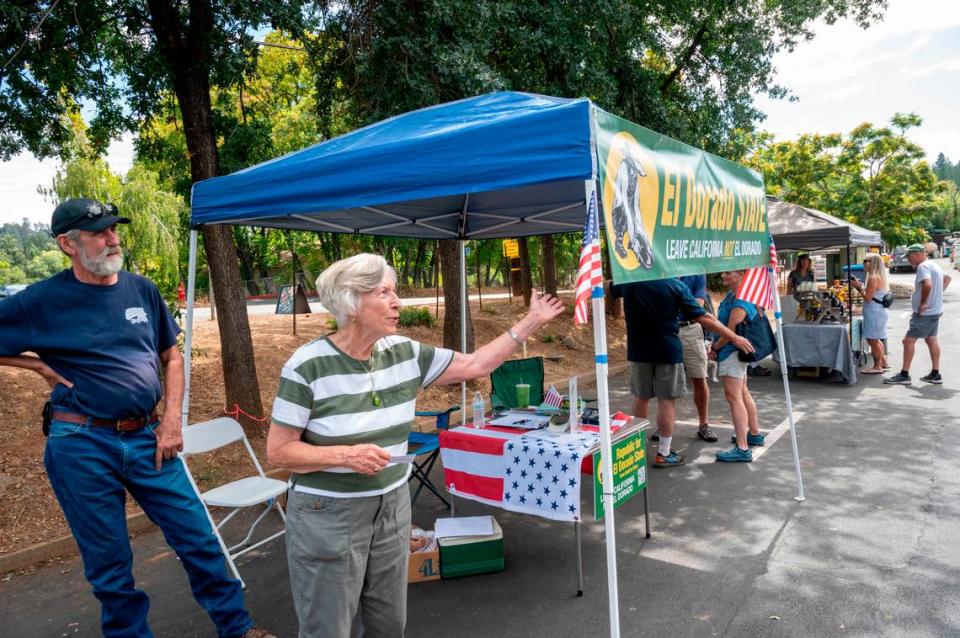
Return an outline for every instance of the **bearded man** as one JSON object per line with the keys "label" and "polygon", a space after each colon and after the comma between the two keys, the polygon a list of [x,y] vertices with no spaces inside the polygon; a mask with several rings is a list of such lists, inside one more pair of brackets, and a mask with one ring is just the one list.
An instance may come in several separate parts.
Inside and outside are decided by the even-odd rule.
{"label": "bearded man", "polygon": [[[178,329],[154,283],[122,269],[123,259],[116,225],[129,223],[114,207],[81,197],[61,202],[53,212],[51,228],[60,250],[70,258],[71,267],[0,302],[0,365],[24,368],[42,375],[52,390],[44,414],[44,433],[48,435],[44,459],[48,477],[82,555],[85,575],[101,605],[101,628],[104,636],[150,637],[147,594],[135,587],[125,513],[126,492],[131,493],[183,562],[195,598],[207,610],[221,637],[265,638],[268,632],[252,626],[239,581],[230,578],[211,522],[188,480],[178,452],[182,450],[180,411],[184,386],[183,359],[177,345]],[[162,397],[164,402],[162,419],[154,411]]]}

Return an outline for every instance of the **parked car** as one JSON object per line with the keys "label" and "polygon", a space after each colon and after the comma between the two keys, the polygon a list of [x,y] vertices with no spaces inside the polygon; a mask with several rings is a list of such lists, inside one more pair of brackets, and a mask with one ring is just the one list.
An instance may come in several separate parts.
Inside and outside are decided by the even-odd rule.
{"label": "parked car", "polygon": [[906,251],[902,252],[894,252],[891,256],[888,265],[889,272],[893,273],[898,272],[915,272],[915,267],[908,262]]}
{"label": "parked car", "polygon": [[0,298],[12,296],[17,293],[21,292],[27,288],[27,284],[9,284],[5,285],[0,285]]}

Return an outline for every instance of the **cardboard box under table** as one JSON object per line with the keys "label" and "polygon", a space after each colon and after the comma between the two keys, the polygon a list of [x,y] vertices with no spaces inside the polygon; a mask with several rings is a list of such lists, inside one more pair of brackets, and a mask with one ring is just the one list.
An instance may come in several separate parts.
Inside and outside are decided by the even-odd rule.
{"label": "cardboard box under table", "polygon": [[438,541],[440,552],[440,572],[443,579],[503,571],[504,567],[503,548],[503,533],[495,518],[493,518],[493,533],[485,536],[465,536],[442,538]]}
{"label": "cardboard box under table", "polygon": [[427,551],[410,552],[408,562],[408,577],[407,582],[412,583],[439,580],[441,578],[440,567],[440,557],[439,550]]}

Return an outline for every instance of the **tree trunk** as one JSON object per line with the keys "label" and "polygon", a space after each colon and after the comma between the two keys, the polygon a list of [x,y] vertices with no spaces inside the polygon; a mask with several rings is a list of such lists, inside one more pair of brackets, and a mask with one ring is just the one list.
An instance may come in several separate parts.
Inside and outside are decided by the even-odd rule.
{"label": "tree trunk", "polygon": [[542,237],[543,255],[543,282],[545,293],[557,296],[557,285],[554,237],[551,235],[546,235]]}
{"label": "tree trunk", "polygon": [[412,284],[414,289],[422,287],[425,278],[422,269],[422,263],[425,251],[426,244],[426,240],[417,240],[417,250],[413,266],[413,279]]}
{"label": "tree trunk", "polygon": [[473,327],[468,302],[466,310],[467,337],[466,348],[461,347],[461,291],[459,242],[455,240],[440,240],[439,245],[440,268],[443,280],[444,308],[443,344],[445,348],[471,353],[475,348]]}
{"label": "tree trunk", "polygon": [[528,238],[522,237],[518,239],[521,267],[521,280],[522,292],[525,306],[529,306],[532,293],[532,277],[530,260],[528,242]]}
{"label": "tree trunk", "polygon": [[[214,15],[208,2],[191,1],[189,28],[185,25],[176,5],[162,0],[148,0],[152,28],[156,36],[158,49],[167,62],[180,109],[191,167],[191,180],[195,182],[218,175],[218,152],[212,125],[212,109],[210,99],[209,69],[212,63],[208,44],[213,35]],[[263,413],[247,312],[239,272],[238,255],[229,225],[214,225],[201,228],[218,311],[217,315],[221,344],[221,359],[228,410],[237,407],[258,419]],[[248,436],[264,436],[266,429],[239,414],[238,419],[244,426]]]}

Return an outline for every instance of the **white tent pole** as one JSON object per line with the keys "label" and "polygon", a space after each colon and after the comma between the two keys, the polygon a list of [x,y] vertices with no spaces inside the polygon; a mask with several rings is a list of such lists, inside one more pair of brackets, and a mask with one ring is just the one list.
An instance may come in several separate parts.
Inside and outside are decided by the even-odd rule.
{"label": "white tent pole", "polygon": [[187,427],[189,420],[189,406],[191,382],[192,362],[192,336],[194,313],[196,273],[197,249],[197,230],[193,229],[190,232],[187,298],[187,307],[186,326],[184,346],[184,393],[181,412],[182,427]]}
{"label": "white tent pole", "polygon": [[[598,403],[602,461],[604,521],[605,530],[609,607],[610,637],[616,638],[620,637],[617,562],[613,496],[613,480],[608,383],[608,361],[604,298],[602,285],[593,288],[591,293],[595,354],[596,384]],[[593,193],[593,180],[585,181],[586,203],[588,211]]]}
{"label": "white tent pole", "polygon": [[790,437],[794,462],[797,494],[794,498],[798,501],[805,501],[802,479],[798,446],[796,434],[791,394],[789,385],[786,355],[782,333],[783,324],[782,319],[782,311],[775,272],[773,268],[768,268],[769,280],[775,302],[775,318],[777,325],[776,336],[780,357],[780,365],[788,416]]}
{"label": "white tent pole", "polygon": [[[461,299],[461,351],[466,354],[467,348],[467,308],[466,265],[465,252],[466,240],[459,240]],[[467,399],[466,382],[461,382],[461,425],[466,425]]]}

